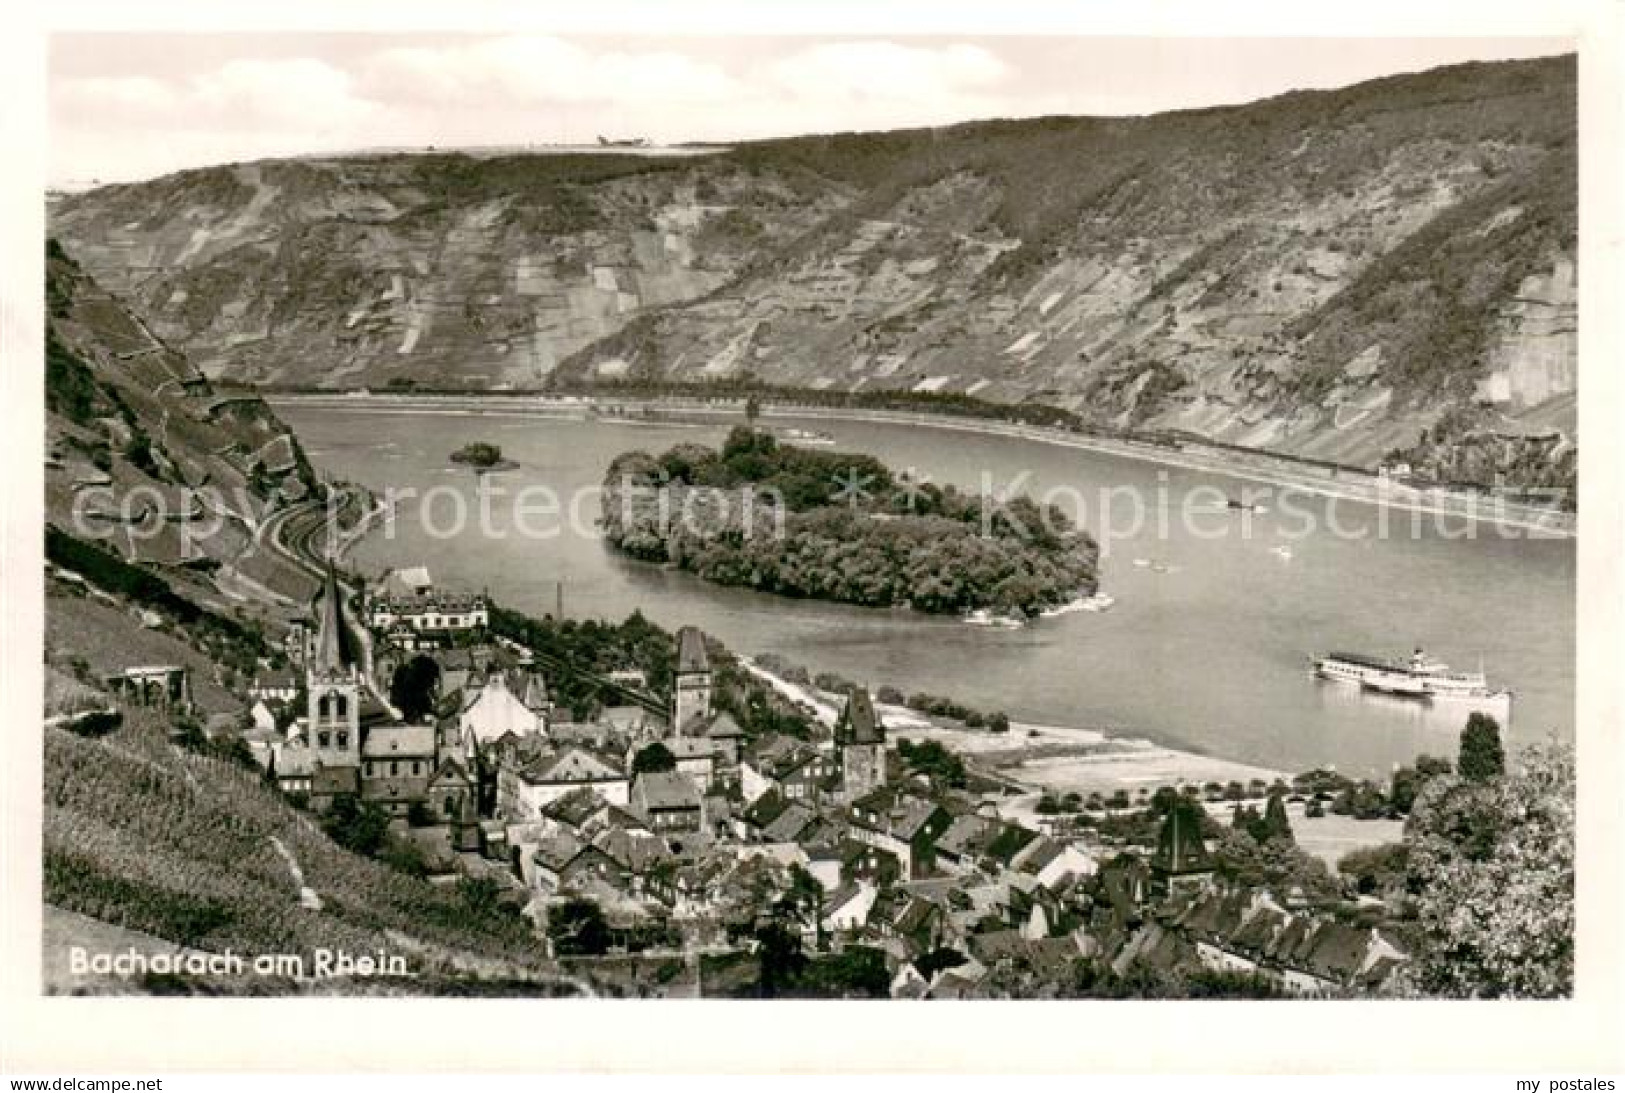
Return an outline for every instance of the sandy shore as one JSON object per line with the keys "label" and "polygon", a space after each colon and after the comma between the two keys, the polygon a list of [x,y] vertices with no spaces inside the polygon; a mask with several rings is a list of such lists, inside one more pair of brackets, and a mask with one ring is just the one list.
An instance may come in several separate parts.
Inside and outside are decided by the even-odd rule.
{"label": "sandy shore", "polygon": [[[876,708],[893,739],[934,740],[962,755],[982,769],[1038,791],[1109,794],[1121,788],[1132,794],[1166,785],[1266,781],[1292,777],[1288,772],[1177,750],[1140,739],[1111,736],[1093,729],[1014,722],[1006,734],[968,728],[932,719],[905,707],[876,703]],[[741,665],[785,697],[814,711],[821,724],[833,726],[842,702],[837,696],[783,679],[746,657]]]}
{"label": "sandy shore", "polygon": [[[1237,451],[1190,441],[1176,449],[1139,441],[1077,434],[1064,430],[985,419],[919,412],[774,404],[763,409],[764,417],[901,424],[1011,438],[1215,474],[1401,512],[1495,524],[1548,537],[1573,538],[1577,533],[1576,516],[1444,489],[1421,490],[1370,474],[1321,468],[1263,451]],[[742,416],[742,406],[691,399],[647,399],[576,396],[510,395],[494,392],[489,395],[278,394],[266,399],[272,406],[299,405],[359,412],[461,414],[475,416],[555,416],[584,418],[604,406],[662,413],[736,418]],[[617,423],[643,424],[635,418],[615,417]]]}
{"label": "sandy shore", "polygon": [[[1112,737],[1097,730],[1012,722],[1010,732],[1001,734],[940,724],[906,707],[875,704],[893,740],[936,741],[964,756],[969,763],[1028,789],[1026,794],[1001,800],[998,807],[1003,818],[1041,829],[1048,821],[1036,809],[1044,793],[1110,794],[1124,789],[1138,805],[1142,792],[1153,792],[1159,787],[1238,782],[1249,787],[1256,779],[1272,784],[1278,779],[1292,780],[1287,772],[1172,749],[1139,739]],[[1289,802],[1287,810],[1297,846],[1333,867],[1352,850],[1402,841],[1404,824],[1401,820],[1361,820],[1329,813],[1310,819],[1302,802]],[[787,681],[746,658],[742,666],[787,698],[813,710],[820,723],[833,726],[842,701],[833,694]],[[1216,819],[1228,818],[1230,803],[1206,805]],[[1262,808],[1263,797],[1249,796],[1248,804]]]}

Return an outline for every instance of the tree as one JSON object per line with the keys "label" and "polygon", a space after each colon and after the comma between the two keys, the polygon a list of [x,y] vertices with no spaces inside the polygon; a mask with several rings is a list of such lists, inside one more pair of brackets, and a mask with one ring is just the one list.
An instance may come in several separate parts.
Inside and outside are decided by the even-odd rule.
{"label": "tree", "polygon": [[599,905],[594,900],[578,897],[571,897],[553,906],[548,913],[546,931],[556,956],[582,956],[601,955],[608,950],[610,940],[608,924]]}
{"label": "tree", "polygon": [[1471,713],[1461,735],[1458,768],[1463,778],[1482,781],[1502,776],[1505,768],[1505,756],[1498,723],[1488,715],[1476,711]]}
{"label": "tree", "polygon": [[754,426],[760,416],[761,410],[760,402],[754,394],[747,397],[745,404],[744,411],[748,425]]}
{"label": "tree", "polygon": [[1283,839],[1288,842],[1295,842],[1287,815],[1283,796],[1279,792],[1270,795],[1262,821],[1263,838],[1259,841],[1268,841],[1274,839]]}
{"label": "tree", "polygon": [[1414,767],[1397,767],[1393,774],[1390,787],[1389,802],[1393,812],[1401,816],[1409,814],[1420,791],[1432,778],[1452,773],[1452,766],[1449,760],[1423,754],[1418,756]]}
{"label": "tree", "polygon": [[1415,804],[1405,831],[1408,885],[1415,892],[1419,941],[1408,977],[1422,993],[1451,997],[1557,998],[1572,994],[1574,947],[1574,752],[1571,746],[1545,746],[1525,751],[1521,772],[1497,778],[1439,777],[1430,782]]}
{"label": "tree", "polygon": [[1423,781],[1418,771],[1411,767],[1399,767],[1394,770],[1391,781],[1389,795],[1390,804],[1395,813],[1405,815],[1410,812]]}
{"label": "tree", "polygon": [[459,894],[472,912],[477,915],[488,915],[498,910],[501,905],[502,886],[490,876],[464,876],[458,880],[456,887]]}
{"label": "tree", "polygon": [[988,727],[991,732],[998,733],[1007,733],[1010,728],[1010,720],[1007,714],[999,710],[988,717]]}
{"label": "tree", "polygon": [[675,755],[662,743],[657,741],[648,745],[636,753],[633,760],[632,774],[658,773],[676,770],[677,761]]}
{"label": "tree", "polygon": [[1418,756],[1415,765],[1416,772],[1426,780],[1439,775],[1447,775],[1453,772],[1452,764],[1448,759],[1424,754]]}
{"label": "tree", "polygon": [[767,922],[755,931],[759,969],[758,986],[762,998],[775,998],[791,989],[798,980],[807,963],[800,939],[792,930],[777,920]]}
{"label": "tree", "polygon": [[401,712],[403,720],[416,723],[434,712],[436,692],[440,677],[440,668],[432,658],[421,654],[396,667],[391,677],[389,702]]}
{"label": "tree", "polygon": [[852,944],[839,953],[817,959],[803,971],[796,993],[813,997],[864,998],[886,998],[889,994],[890,979],[884,952],[871,947]]}
{"label": "tree", "polygon": [[966,782],[966,772],[962,759],[955,753],[937,741],[926,741],[910,747],[906,752],[899,744],[899,754],[912,771],[926,775],[933,783],[954,787],[963,787]]}
{"label": "tree", "polygon": [[328,813],[322,823],[323,830],[336,842],[355,853],[370,857],[375,856],[384,848],[388,835],[389,816],[377,802],[361,802],[352,794],[342,794],[335,797]]}
{"label": "tree", "polygon": [[1365,895],[1380,895],[1388,892],[1405,890],[1409,856],[1408,847],[1402,843],[1389,843],[1355,849],[1343,856],[1337,863],[1338,872],[1347,877],[1354,883],[1356,891]]}

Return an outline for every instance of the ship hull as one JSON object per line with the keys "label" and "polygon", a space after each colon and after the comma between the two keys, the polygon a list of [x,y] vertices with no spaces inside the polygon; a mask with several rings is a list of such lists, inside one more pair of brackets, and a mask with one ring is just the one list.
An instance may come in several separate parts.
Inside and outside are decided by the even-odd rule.
{"label": "ship hull", "polygon": [[1320,679],[1359,687],[1363,691],[1429,704],[1497,714],[1504,720],[1510,716],[1513,695],[1510,691],[1490,687],[1482,674],[1448,674],[1439,666],[1426,661],[1421,669],[1358,654],[1331,654],[1312,659],[1315,676]]}

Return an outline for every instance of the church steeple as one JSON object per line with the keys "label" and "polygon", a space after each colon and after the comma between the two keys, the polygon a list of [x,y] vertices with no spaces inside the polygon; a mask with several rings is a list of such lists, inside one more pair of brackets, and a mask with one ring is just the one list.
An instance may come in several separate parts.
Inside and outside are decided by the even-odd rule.
{"label": "church steeple", "polygon": [[306,670],[308,739],[320,766],[359,767],[361,739],[360,716],[362,678],[356,637],[345,622],[341,590],[332,561],[329,555],[322,590],[315,650]]}
{"label": "church steeple", "polygon": [[344,621],[342,595],[331,556],[327,560],[314,660],[315,670],[325,674],[341,674],[358,665],[354,636]]}

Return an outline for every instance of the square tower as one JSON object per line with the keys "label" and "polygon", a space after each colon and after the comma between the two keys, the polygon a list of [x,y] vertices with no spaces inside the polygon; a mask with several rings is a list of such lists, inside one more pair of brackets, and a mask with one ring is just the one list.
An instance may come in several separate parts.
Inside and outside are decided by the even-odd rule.
{"label": "square tower", "polygon": [[[712,706],[712,676],[703,632],[692,626],[680,629],[678,636],[678,655],[673,684],[673,733],[680,736],[686,733],[703,734],[704,721],[710,717]],[[701,720],[699,725],[690,725],[697,718]]]}
{"label": "square tower", "polygon": [[885,727],[877,714],[867,689],[853,688],[834,730],[834,740],[840,762],[843,800],[852,801],[884,785],[887,779]]}

